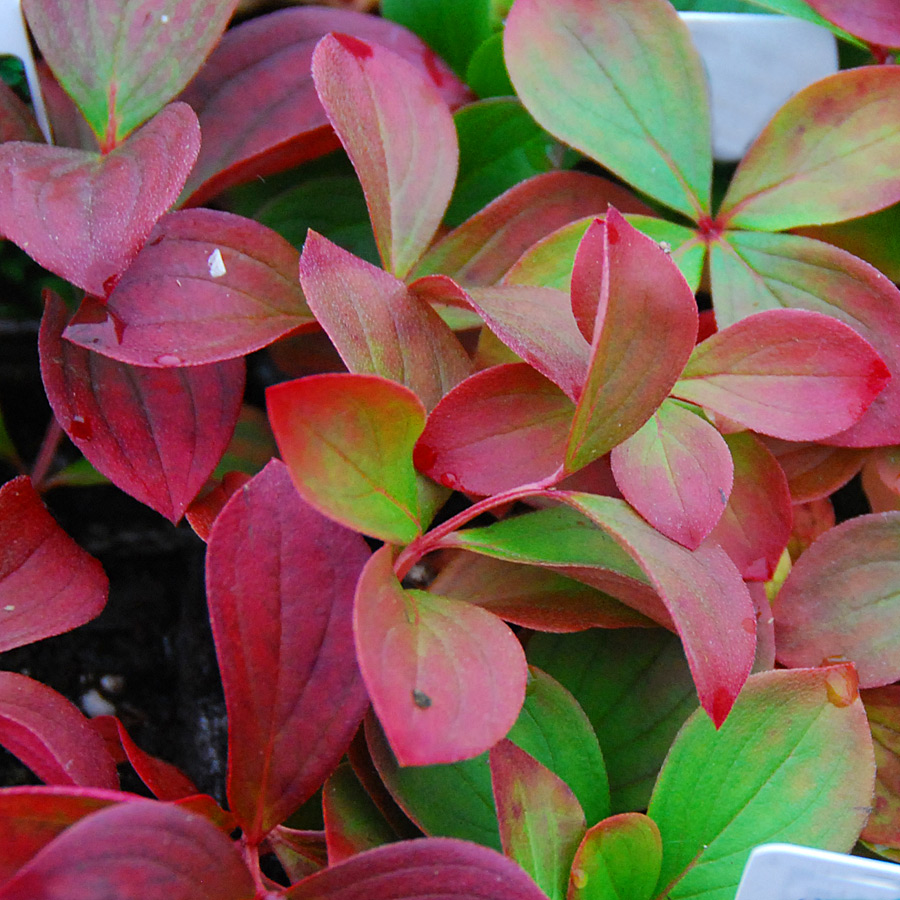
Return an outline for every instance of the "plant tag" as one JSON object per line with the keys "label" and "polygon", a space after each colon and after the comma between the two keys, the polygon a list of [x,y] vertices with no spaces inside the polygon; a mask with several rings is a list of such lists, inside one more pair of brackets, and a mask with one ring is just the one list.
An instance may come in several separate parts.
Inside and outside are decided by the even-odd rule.
{"label": "plant tag", "polygon": [[838,65],[836,40],[830,31],[813,23],[781,15],[688,12],[681,15],[702,58],[709,83],[713,136],[714,158],[724,161],[738,161],[775,112],[792,96],[810,84],[837,71]]}
{"label": "plant tag", "polygon": [[19,58],[23,64],[31,96],[36,120],[47,142],[52,143],[52,135],[45,107],[26,25],[21,9],[21,0],[0,0],[0,56],[9,55]]}
{"label": "plant tag", "polygon": [[773,843],[759,846],[753,850],[745,867],[735,900],[898,900],[900,896],[900,865],[788,844]]}

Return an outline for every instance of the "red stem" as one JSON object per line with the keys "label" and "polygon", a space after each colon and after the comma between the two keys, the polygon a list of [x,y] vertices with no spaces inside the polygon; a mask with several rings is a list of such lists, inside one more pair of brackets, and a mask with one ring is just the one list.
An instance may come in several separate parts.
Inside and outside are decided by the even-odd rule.
{"label": "red stem", "polygon": [[438,548],[444,538],[478,516],[495,508],[515,501],[550,492],[565,474],[562,466],[555,473],[543,480],[511,489],[491,496],[481,500],[416,539],[401,551],[394,564],[394,571],[398,580],[402,580],[412,567],[426,554]]}
{"label": "red stem", "polygon": [[32,469],[31,478],[35,490],[40,491],[45,487],[44,483],[62,439],[64,432],[54,415],[49,422]]}

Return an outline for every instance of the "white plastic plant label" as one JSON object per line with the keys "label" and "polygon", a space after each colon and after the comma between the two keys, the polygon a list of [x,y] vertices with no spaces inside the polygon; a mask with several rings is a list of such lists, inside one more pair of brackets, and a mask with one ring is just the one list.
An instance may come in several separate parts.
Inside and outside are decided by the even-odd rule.
{"label": "white plastic plant label", "polygon": [[738,161],[771,117],[788,99],[808,85],[838,70],[837,43],[830,31],[813,23],[780,15],[724,13],[687,12],[681,13],[706,69],[710,93],[714,156],[721,161]]}
{"label": "white plastic plant label", "polygon": [[51,133],[27,29],[21,9],[21,0],[0,0],[0,56],[15,56],[22,61],[31,95],[36,119],[46,140],[52,144]]}
{"label": "white plastic plant label", "polygon": [[787,844],[774,843],[760,846],[752,851],[744,871],[735,900],[900,900],[900,865]]}

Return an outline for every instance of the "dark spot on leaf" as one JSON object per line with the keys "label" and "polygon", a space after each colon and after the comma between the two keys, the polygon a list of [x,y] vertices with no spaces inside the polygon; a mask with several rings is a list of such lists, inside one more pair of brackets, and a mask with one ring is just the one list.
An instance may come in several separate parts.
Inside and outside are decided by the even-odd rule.
{"label": "dark spot on leaf", "polygon": [[352,36],[339,33],[334,33],[335,39],[349,52],[358,59],[363,60],[370,58],[373,54],[372,48],[366,43]]}
{"label": "dark spot on leaf", "polygon": [[413,701],[418,708],[423,709],[427,709],[432,705],[432,701],[430,697],[420,689],[416,688],[412,692]]}
{"label": "dark spot on leaf", "polygon": [[609,244],[616,244],[620,238],[618,230],[612,222],[607,218],[605,223],[607,236]]}
{"label": "dark spot on leaf", "polygon": [[756,623],[753,618],[747,617],[742,620],[742,626],[745,631],[749,634],[756,634]]}

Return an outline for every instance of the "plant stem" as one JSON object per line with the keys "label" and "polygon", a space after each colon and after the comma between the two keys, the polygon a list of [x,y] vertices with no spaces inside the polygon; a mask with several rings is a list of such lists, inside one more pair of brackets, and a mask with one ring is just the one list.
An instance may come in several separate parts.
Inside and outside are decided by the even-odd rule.
{"label": "plant stem", "polygon": [[565,474],[562,466],[555,473],[540,481],[516,487],[480,500],[435,528],[417,538],[400,552],[394,564],[394,571],[398,580],[402,580],[409,571],[424,555],[438,548],[444,538],[478,516],[499,506],[538,495],[548,495]]}
{"label": "plant stem", "polygon": [[41,490],[54,459],[64,433],[55,416],[51,416],[38,453],[33,466],[31,476],[32,483],[37,491]]}

